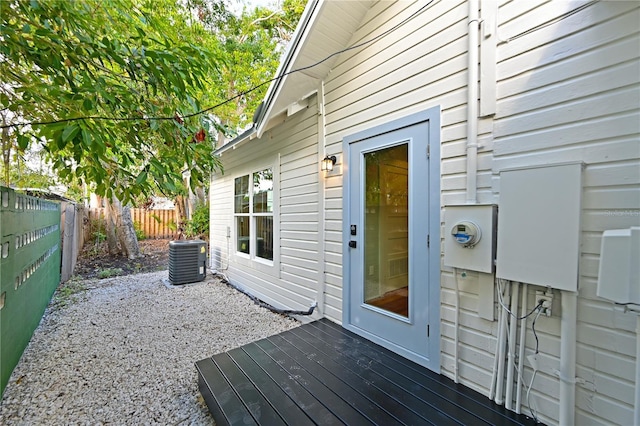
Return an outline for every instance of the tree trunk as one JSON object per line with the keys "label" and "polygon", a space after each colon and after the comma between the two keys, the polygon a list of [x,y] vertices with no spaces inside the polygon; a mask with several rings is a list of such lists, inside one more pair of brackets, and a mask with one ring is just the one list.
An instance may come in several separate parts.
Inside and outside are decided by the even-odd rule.
{"label": "tree trunk", "polygon": [[[11,148],[11,144],[9,132],[9,128],[3,128],[1,134],[2,162],[3,160],[3,175],[4,185],[8,187],[10,186],[10,168]],[[8,124],[7,123],[3,114],[2,125]]]}
{"label": "tree trunk", "polygon": [[207,199],[206,194],[203,187],[197,187],[196,190],[196,200],[197,200],[196,204],[200,205],[205,204],[207,203]]}
{"label": "tree trunk", "polygon": [[123,254],[130,259],[135,259],[141,256],[137,239],[129,207],[123,207],[120,201],[114,197],[113,202],[114,209],[116,216],[117,234]]}
{"label": "tree trunk", "polygon": [[187,218],[186,197],[181,195],[177,195],[174,201],[175,208],[177,213],[178,221],[177,225],[178,239],[184,239],[185,225]]}
{"label": "tree trunk", "polygon": [[118,246],[118,241],[116,235],[116,216],[114,212],[114,208],[108,198],[104,198],[105,206],[105,230],[108,249],[109,254],[112,255],[120,253],[120,250]]}

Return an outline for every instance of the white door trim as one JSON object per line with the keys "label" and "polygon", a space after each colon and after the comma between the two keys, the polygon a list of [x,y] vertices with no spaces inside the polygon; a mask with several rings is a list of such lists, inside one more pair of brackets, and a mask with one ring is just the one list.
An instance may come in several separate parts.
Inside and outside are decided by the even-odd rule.
{"label": "white door trim", "polygon": [[[435,107],[347,136],[343,138],[343,227],[343,308],[342,317],[343,327],[387,348],[436,372],[440,373],[440,214],[441,210],[440,201],[440,107]],[[428,334],[429,346],[427,357],[423,357],[385,340],[374,334],[356,327],[350,323],[352,302],[350,292],[351,265],[349,260],[350,222],[351,213],[350,200],[353,191],[349,184],[349,160],[350,144],[397,130],[428,121],[428,151],[424,154],[429,156],[429,181],[427,190],[429,195],[428,215],[429,219],[428,230],[430,242],[428,260],[429,266],[428,279],[429,309],[428,330],[423,331]]]}

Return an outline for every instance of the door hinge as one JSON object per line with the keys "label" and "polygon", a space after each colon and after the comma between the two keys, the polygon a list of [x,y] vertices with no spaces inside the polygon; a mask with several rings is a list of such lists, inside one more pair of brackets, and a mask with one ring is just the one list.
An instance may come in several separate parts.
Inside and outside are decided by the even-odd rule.
{"label": "door hinge", "polygon": [[430,337],[430,326],[431,325],[427,324],[427,337]]}
{"label": "door hinge", "polygon": [[428,235],[427,238],[427,247],[430,248],[430,235]]}
{"label": "door hinge", "polygon": [[427,159],[430,159],[430,145],[427,145],[426,154],[427,152]]}

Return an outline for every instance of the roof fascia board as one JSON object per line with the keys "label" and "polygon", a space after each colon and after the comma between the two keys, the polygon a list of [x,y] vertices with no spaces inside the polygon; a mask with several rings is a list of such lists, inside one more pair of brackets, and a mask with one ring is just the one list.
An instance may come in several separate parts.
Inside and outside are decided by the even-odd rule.
{"label": "roof fascia board", "polygon": [[[324,5],[324,0],[312,0],[307,5],[285,55],[276,72],[276,76],[280,76],[293,70],[291,68],[300,52],[302,46],[308,36],[313,23],[319,15]],[[257,120],[256,130],[257,128],[258,137],[261,137],[265,130],[267,120],[264,119],[270,116],[273,112],[274,103],[281,91],[288,76],[286,76],[273,80],[267,92],[264,102],[265,107]]]}
{"label": "roof fascia board", "polygon": [[217,149],[212,153],[215,155],[220,155],[226,151],[230,149],[234,149],[242,143],[249,140],[256,138],[256,133],[255,128],[253,128],[243,134],[239,135],[239,136]]}

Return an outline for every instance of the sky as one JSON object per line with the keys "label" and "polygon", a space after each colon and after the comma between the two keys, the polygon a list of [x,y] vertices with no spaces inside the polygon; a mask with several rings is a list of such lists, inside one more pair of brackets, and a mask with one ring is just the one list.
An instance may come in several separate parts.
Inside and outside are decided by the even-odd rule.
{"label": "sky", "polygon": [[244,5],[249,8],[260,6],[270,6],[273,8],[280,4],[280,0],[227,0],[227,4],[229,4],[230,8],[235,14],[240,14]]}

